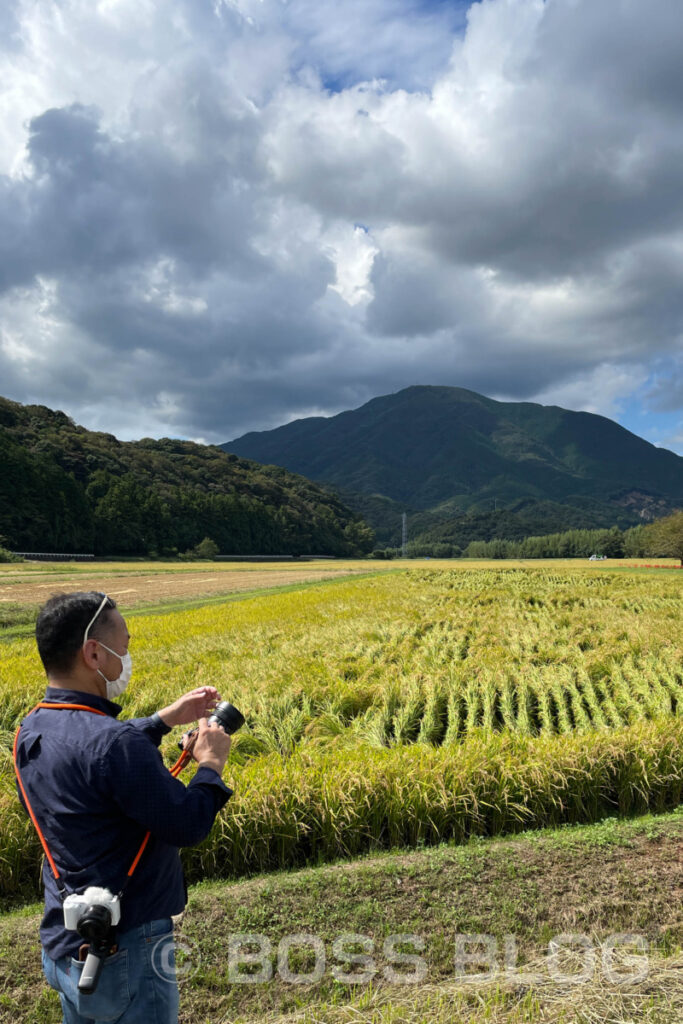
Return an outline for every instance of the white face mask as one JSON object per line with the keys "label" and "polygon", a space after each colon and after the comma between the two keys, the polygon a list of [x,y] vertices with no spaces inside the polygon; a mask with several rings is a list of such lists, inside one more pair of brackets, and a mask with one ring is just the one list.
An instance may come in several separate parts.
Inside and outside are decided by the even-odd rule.
{"label": "white face mask", "polygon": [[100,641],[97,641],[100,645],[120,659],[122,667],[120,675],[115,680],[108,680],[100,669],[97,670],[106,683],[106,693],[107,699],[112,700],[124,692],[130,680],[132,672],[132,658],[129,652],[121,655],[109,648]]}
{"label": "white face mask", "polygon": [[[132,658],[127,650],[122,656],[99,640],[95,641],[120,660],[122,668],[119,676],[113,680],[108,680],[101,670],[96,669],[105,681],[107,699],[112,700],[123,693],[129,683],[132,672]],[[88,640],[89,631],[95,620],[108,600],[107,596],[103,594],[103,599],[94,615],[85,630],[83,644]]]}

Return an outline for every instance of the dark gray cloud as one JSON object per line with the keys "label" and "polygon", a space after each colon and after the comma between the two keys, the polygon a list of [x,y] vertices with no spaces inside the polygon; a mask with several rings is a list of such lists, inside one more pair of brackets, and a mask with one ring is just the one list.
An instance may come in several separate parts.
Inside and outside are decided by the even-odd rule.
{"label": "dark gray cloud", "polygon": [[554,401],[614,415],[636,393],[656,435],[658,414],[669,417],[683,406],[680,357],[683,332],[683,130],[683,21],[668,0],[641,5],[612,0],[490,0],[470,6],[466,28],[458,7],[405,0],[354,0],[332,7],[311,2],[162,0],[148,6],[120,0],[99,8],[84,0],[53,7],[23,0],[4,14],[14,42],[0,55],[7,100],[0,108],[0,141],[6,160],[0,179],[0,394],[62,407],[88,425],[131,436],[167,433],[219,441],[305,414],[337,411],[413,383],[452,383],[501,397]]}

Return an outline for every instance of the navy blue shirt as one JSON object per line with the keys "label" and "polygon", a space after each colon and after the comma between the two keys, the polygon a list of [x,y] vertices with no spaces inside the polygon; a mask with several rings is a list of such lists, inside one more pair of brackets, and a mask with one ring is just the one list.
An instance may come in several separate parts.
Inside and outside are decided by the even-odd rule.
{"label": "navy blue shirt", "polygon": [[[107,887],[113,894],[119,892],[147,830],[152,834],[121,900],[121,932],[144,922],[178,914],[188,899],[178,848],[197,844],[208,835],[215,817],[233,793],[216,772],[207,766],[200,766],[188,786],[171,776],[158,748],[162,736],[170,731],[158,715],[117,722],[121,706],[100,696],[48,686],[44,701],[82,704],[106,712],[104,716],[86,711],[39,709],[22,720],[17,749],[17,761],[24,788],[67,892],[80,892],[92,885]],[[75,956],[82,940],[77,932],[64,929],[62,903],[54,877],[46,858],[43,867],[46,906],[40,929],[41,943],[52,960],[68,954]]]}

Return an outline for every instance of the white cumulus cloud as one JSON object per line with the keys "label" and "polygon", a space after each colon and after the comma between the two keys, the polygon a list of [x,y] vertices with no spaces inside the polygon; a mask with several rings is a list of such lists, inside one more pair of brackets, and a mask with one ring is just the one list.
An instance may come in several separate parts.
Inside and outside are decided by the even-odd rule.
{"label": "white cumulus cloud", "polygon": [[0,394],[62,407],[79,420],[128,436],[169,433],[220,441],[318,410],[335,411],[413,383],[452,383],[500,397],[555,402],[617,416],[637,393],[656,437],[658,415],[667,415],[666,437],[680,437],[670,418],[683,406],[680,384],[683,310],[683,70],[683,17],[669,0],[641,4],[613,0],[483,0],[470,6],[399,0],[344,0],[340,4],[271,0],[9,0],[0,22]]}

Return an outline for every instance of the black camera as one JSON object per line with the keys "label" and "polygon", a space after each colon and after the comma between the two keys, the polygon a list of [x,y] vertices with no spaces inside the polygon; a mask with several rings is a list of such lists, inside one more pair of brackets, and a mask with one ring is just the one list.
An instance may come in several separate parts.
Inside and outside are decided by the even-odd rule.
{"label": "black camera", "polygon": [[[241,712],[228,701],[220,701],[216,707],[208,718],[209,723],[216,722],[222,726],[225,732],[231,735],[238,731],[244,723],[245,719]],[[183,743],[179,741],[178,746],[180,750],[184,749]],[[186,735],[191,736],[198,730],[194,729]]]}
{"label": "black camera", "polygon": [[86,912],[79,922],[78,932],[84,939],[90,943],[85,962],[78,983],[78,990],[85,994],[92,994],[96,989],[103,962],[109,954],[111,946],[111,931],[112,919],[109,909],[102,905],[92,905]]}
{"label": "black camera", "polygon": [[221,701],[208,718],[209,723],[214,722],[218,722],[223,728],[225,732],[231,735],[240,729],[245,720],[240,711],[227,701]]}

